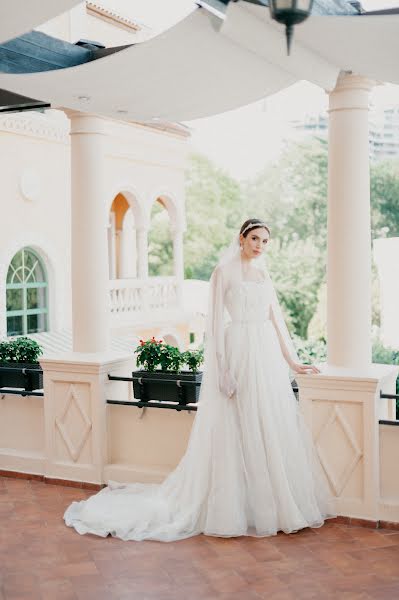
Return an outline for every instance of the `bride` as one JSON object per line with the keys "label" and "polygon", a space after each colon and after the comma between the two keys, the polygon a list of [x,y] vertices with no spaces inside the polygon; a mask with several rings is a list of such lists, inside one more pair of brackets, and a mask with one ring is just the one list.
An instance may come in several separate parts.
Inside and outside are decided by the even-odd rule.
{"label": "bride", "polygon": [[210,295],[205,344],[206,348],[204,375],[198,408],[185,454],[176,468],[161,484],[120,484],[110,481],[108,486],[85,501],[73,502],[64,515],[65,522],[81,534],[90,533],[105,537],[110,534],[125,540],[147,540],[173,541],[200,534],[219,536],[271,536],[280,531],[290,533],[306,527],[321,527],[325,518],[334,516],[329,488],[293,392],[290,377],[298,373],[319,373],[315,366],[300,363],[287,329],[275,291],[262,256],[270,237],[270,228],[257,218],[243,223],[239,234],[222,256],[210,279]]}

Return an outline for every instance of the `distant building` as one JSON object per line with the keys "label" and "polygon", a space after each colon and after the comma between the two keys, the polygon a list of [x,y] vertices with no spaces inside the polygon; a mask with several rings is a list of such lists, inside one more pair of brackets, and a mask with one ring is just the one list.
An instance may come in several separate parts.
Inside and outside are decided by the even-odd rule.
{"label": "distant building", "polygon": [[[369,128],[370,160],[375,161],[398,157],[399,155],[399,106],[394,106],[383,109],[372,109],[370,112]],[[294,131],[301,137],[309,135],[313,135],[327,138],[328,126],[328,115],[323,112],[318,115],[307,116],[302,120],[291,121],[291,125]]]}
{"label": "distant building", "polygon": [[399,156],[399,106],[393,106],[380,111],[374,110],[370,113],[370,156],[372,160],[376,161],[389,158],[393,158]]}

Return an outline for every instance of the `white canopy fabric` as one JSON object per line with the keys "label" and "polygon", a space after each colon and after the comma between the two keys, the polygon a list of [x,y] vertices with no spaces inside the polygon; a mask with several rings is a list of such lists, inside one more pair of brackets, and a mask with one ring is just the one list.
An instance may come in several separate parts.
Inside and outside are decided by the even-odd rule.
{"label": "white canopy fabric", "polygon": [[286,56],[284,29],[270,19],[268,10],[248,3],[229,3],[226,19],[220,30],[215,29],[207,11],[203,9],[197,9],[177,25],[154,38],[98,60],[68,69],[25,75],[0,74],[0,87],[30,97],[51,102],[53,106],[61,106],[123,120],[149,121],[154,118],[173,121],[185,121],[208,116],[239,107],[274,93],[301,79],[306,79],[328,89],[333,89],[340,70],[348,70],[375,79],[399,84],[399,72],[395,60],[399,53],[399,16],[313,16],[305,23],[296,27],[291,57]]}
{"label": "white canopy fabric", "polygon": [[57,16],[79,4],[81,0],[2,0],[0,3],[0,42],[5,42],[27,32]]}

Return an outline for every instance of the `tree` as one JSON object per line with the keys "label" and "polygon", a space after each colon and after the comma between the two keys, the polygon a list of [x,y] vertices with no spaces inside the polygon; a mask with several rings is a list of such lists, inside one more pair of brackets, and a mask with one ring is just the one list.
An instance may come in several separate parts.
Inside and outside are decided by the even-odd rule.
{"label": "tree", "polygon": [[151,226],[148,238],[148,246],[149,276],[169,276],[173,274],[173,244],[171,236],[170,223],[170,218],[168,213],[164,206],[158,201],[153,204],[151,215]]}
{"label": "tree", "polygon": [[[234,179],[216,167],[205,157],[199,155],[193,156],[187,182],[187,218],[188,228],[185,247],[186,277],[191,278],[208,279],[222,249],[232,238],[244,220],[251,217],[264,219],[271,227],[272,238],[268,250],[268,265],[292,332],[303,338],[307,337],[309,324],[314,316],[311,331],[322,339],[326,334],[324,308],[326,293],[328,156],[326,139],[312,138],[303,142],[289,144],[278,161],[265,167],[256,177],[239,185]],[[389,236],[399,236],[399,160],[373,164],[371,171],[371,212],[373,237],[385,236],[389,227]],[[373,267],[373,324],[379,325],[378,284],[376,271]]]}
{"label": "tree", "polygon": [[399,237],[399,160],[391,160],[375,163],[371,169],[371,200],[372,234],[373,237],[385,237],[387,233],[392,237]]}
{"label": "tree", "polygon": [[217,261],[220,250],[228,244],[241,224],[242,214],[242,203],[240,186],[236,181],[222,170],[213,165],[211,161],[204,156],[196,154],[192,156],[190,167],[187,175],[186,196],[187,231],[185,237],[185,278],[190,278],[208,280]]}

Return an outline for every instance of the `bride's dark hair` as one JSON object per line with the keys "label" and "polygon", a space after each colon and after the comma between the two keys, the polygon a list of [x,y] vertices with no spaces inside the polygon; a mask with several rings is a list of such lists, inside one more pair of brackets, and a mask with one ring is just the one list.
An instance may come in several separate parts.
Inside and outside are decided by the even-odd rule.
{"label": "bride's dark hair", "polygon": [[254,229],[261,227],[265,228],[268,232],[270,237],[271,234],[270,229],[262,220],[258,219],[254,218],[256,219],[249,219],[245,221],[242,225],[240,229],[240,235],[241,233],[245,239],[249,233]]}

